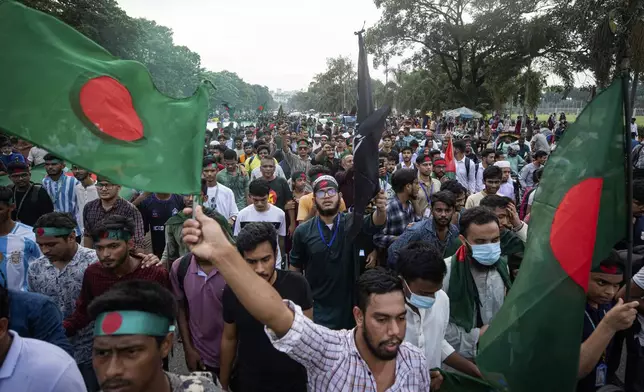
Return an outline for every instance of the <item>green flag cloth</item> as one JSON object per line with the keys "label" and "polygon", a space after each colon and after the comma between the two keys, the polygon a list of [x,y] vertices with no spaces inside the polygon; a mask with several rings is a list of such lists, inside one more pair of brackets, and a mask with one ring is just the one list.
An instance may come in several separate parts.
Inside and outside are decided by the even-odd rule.
{"label": "green flag cloth", "polygon": [[440,388],[440,392],[493,392],[495,391],[488,383],[481,379],[476,378],[460,373],[450,372],[439,369],[430,369],[433,370],[438,370],[444,378]]}
{"label": "green flag cloth", "polygon": [[607,256],[614,245],[625,237],[626,231],[624,137],[622,81],[617,79],[610,87],[598,95],[583,111],[568,129],[547,163],[532,209],[528,243],[518,276],[501,309],[480,341],[477,363],[485,378],[500,391],[522,392],[573,391],[576,386],[587,287],[591,268]]}
{"label": "green flag cloth", "polygon": [[109,178],[113,182],[140,190],[171,193],[194,193],[200,190],[201,159],[207,120],[208,96],[205,87],[201,86],[191,98],[175,99],[165,96],[156,89],[146,68],[138,62],[120,60],[74,29],[55,18],[12,1],[0,0],[0,44],[3,56],[3,70],[0,74],[0,129],[36,144],[68,161]]}

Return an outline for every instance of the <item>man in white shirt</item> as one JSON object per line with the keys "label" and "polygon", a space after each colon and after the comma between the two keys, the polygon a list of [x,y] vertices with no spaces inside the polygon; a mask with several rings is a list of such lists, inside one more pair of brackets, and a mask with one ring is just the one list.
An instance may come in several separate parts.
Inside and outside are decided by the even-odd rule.
{"label": "man in white shirt", "polygon": [[85,205],[90,201],[98,199],[98,194],[95,182],[91,177],[88,171],[75,165],[72,165],[72,172],[77,180],[79,181],[75,186],[74,191],[76,194],[78,206],[78,215],[76,219],[79,224],[81,231],[78,236],[82,236],[84,232],[84,223],[82,218]]}
{"label": "man in white shirt", "polygon": [[235,201],[234,192],[229,188],[223,185],[217,183],[217,178],[216,178],[219,168],[216,162],[210,158],[206,158],[203,162],[202,178],[205,180],[205,185],[207,188],[205,191],[206,199],[203,204],[204,206],[215,210],[225,217],[232,226],[238,214],[238,208]]}
{"label": "man in white shirt", "polygon": [[472,194],[476,193],[476,170],[474,162],[465,156],[466,144],[462,139],[453,143],[454,151],[454,156],[456,168],[456,180]]}
{"label": "man in white shirt", "polygon": [[483,173],[485,169],[489,166],[494,165],[495,161],[495,157],[496,153],[495,153],[494,149],[487,148],[482,152],[481,157],[481,163],[477,166],[477,171],[475,176],[476,184],[476,188],[477,192],[483,191],[485,189],[485,185],[483,179]]}
{"label": "man in white shirt", "polygon": [[502,169],[502,179],[500,187],[496,194],[507,197],[513,200],[517,205],[516,198],[515,183],[511,177],[511,171],[512,171],[510,162],[506,161],[499,161],[493,164]]}
{"label": "man in white shirt", "polygon": [[36,166],[44,164],[44,158],[48,153],[47,151],[43,149],[36,146],[33,146],[29,151],[29,153],[27,159],[29,163],[30,166]]}
{"label": "man in white shirt", "polygon": [[[455,352],[454,348],[445,340],[445,334],[449,323],[450,307],[450,300],[446,293],[441,289],[446,270],[446,265],[439,252],[429,242],[412,242],[399,252],[398,272],[403,281],[403,287],[406,303],[406,328],[405,341],[417,346],[424,352],[427,362],[428,369],[440,368],[443,363],[459,371],[475,377],[482,377],[476,365]],[[430,371],[432,381],[431,387],[437,390],[440,386],[440,376],[438,371]]]}
{"label": "man in white shirt", "polygon": [[284,241],[286,234],[286,225],[285,212],[268,202],[269,194],[271,189],[268,182],[265,179],[261,178],[253,181],[249,184],[249,196],[253,203],[240,211],[235,222],[233,235],[236,237],[245,225],[252,222],[266,222],[270,223],[274,226],[277,233],[277,240],[279,245],[276,257],[276,268],[282,269],[282,254],[285,254]]}

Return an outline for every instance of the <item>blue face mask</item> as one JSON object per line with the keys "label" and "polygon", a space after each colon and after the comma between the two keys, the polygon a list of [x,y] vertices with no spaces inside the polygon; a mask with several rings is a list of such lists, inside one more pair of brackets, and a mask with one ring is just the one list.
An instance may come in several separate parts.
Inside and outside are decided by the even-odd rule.
{"label": "blue face mask", "polygon": [[501,254],[500,241],[495,243],[491,243],[478,245],[470,245],[472,252],[472,257],[478,262],[483,265],[488,266],[494,265],[498,260]]}
{"label": "blue face mask", "polygon": [[435,298],[431,297],[423,296],[415,294],[410,290],[408,285],[405,281],[405,284],[410,294],[410,298],[408,300],[409,303],[419,309],[429,309],[433,306],[435,302]]}

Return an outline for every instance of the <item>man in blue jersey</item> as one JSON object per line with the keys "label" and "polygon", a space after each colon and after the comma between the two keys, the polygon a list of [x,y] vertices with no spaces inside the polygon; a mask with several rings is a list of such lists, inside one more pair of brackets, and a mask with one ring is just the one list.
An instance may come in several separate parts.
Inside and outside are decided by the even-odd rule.
{"label": "man in blue jersey", "polygon": [[27,291],[27,273],[29,264],[41,256],[40,250],[35,240],[35,236],[31,227],[24,224],[13,221],[11,215],[15,207],[12,190],[4,186],[0,186],[0,272],[0,284],[5,285],[8,289],[22,291]]}
{"label": "man in blue jersey", "polygon": [[[70,213],[78,223],[82,217],[82,211],[79,212],[77,196],[75,191],[75,187],[79,182],[75,177],[65,175],[64,171],[65,163],[62,159],[52,154],[48,154],[44,157],[45,163],[45,169],[48,176],[42,180],[42,185],[48,193],[53,203],[55,212],[63,212]],[[77,242],[80,242],[80,238],[82,231],[78,224],[76,231]]]}

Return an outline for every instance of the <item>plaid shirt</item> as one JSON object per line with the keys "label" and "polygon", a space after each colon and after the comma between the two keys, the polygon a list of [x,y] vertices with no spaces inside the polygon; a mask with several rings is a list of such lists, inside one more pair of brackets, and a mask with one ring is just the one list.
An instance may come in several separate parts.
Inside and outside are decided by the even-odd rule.
{"label": "plaid shirt", "polygon": [[83,213],[84,233],[90,236],[94,229],[105,217],[113,215],[121,215],[133,219],[135,224],[135,232],[133,237],[134,243],[136,249],[144,249],[144,225],[142,216],[138,209],[132,204],[119,196],[117,200],[114,204],[111,209],[106,211],[103,207],[100,199],[93,200],[87,203],[84,208]]}
{"label": "plaid shirt", "polygon": [[[308,373],[308,386],[310,391],[341,392],[361,391],[366,392],[377,391],[376,381],[366,362],[361,358],[355,343],[355,329],[335,331],[316,324],[303,315],[301,308],[289,300],[284,301],[295,314],[293,323],[287,334],[280,339],[269,328],[264,329],[276,349],[283,352],[306,368]],[[396,359],[395,382],[386,392],[430,391],[430,379],[425,358],[420,349],[404,341],[400,347]]]}
{"label": "plaid shirt", "polygon": [[389,200],[386,208],[387,218],[385,227],[381,233],[374,235],[373,240],[374,243],[377,247],[385,249],[395,241],[396,237],[401,235],[405,230],[409,224],[419,221],[421,219],[416,216],[412,203],[408,201],[406,206],[403,205],[397,196]]}

